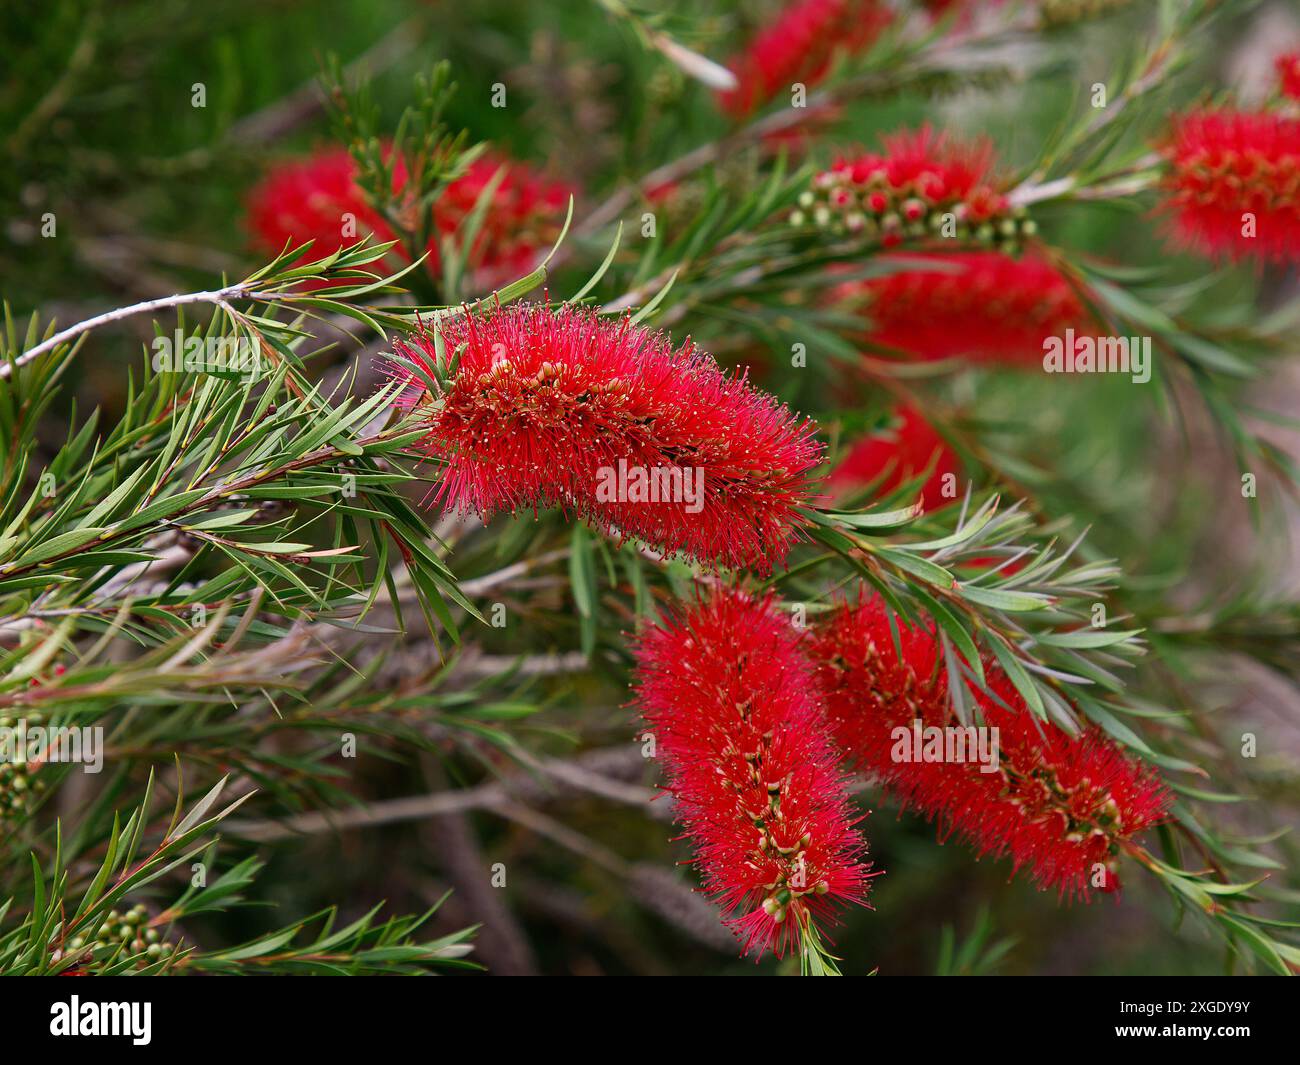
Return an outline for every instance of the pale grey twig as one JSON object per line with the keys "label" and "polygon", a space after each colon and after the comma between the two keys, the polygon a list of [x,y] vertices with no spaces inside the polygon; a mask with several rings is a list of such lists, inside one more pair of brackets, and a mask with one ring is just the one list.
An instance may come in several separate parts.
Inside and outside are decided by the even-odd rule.
{"label": "pale grey twig", "polygon": [[[609,775],[621,771],[625,773],[645,765],[638,748],[608,748],[590,752],[567,764],[570,771],[561,777],[553,772],[559,760],[542,759],[534,765],[547,779],[540,782],[524,774],[471,788],[384,801],[353,809],[304,813],[280,820],[227,822],[224,830],[241,838],[259,842],[277,842],[300,836],[416,820],[474,809],[494,809],[499,803],[519,799],[543,800],[561,795],[560,783],[568,790],[592,793],[645,807],[652,816],[670,812],[668,801],[651,803],[657,794],[648,788],[615,789]],[[574,774],[575,763],[582,772]]]}
{"label": "pale grey twig", "polygon": [[114,309],[80,322],[51,336],[34,347],[24,352],[11,362],[0,364],[0,380],[9,377],[13,369],[27,364],[41,355],[104,325],[142,313],[196,303],[227,305],[229,300],[248,298],[267,298],[252,291],[247,283],[242,282],[221,289],[172,295]]}

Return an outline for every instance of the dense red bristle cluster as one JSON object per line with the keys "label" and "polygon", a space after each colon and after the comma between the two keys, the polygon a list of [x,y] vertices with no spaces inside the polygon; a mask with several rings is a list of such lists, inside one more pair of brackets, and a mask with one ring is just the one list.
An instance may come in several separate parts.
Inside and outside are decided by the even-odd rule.
{"label": "dense red bristle cluster", "polygon": [[711,597],[646,630],[637,646],[637,701],[650,728],[686,835],[693,841],[706,890],[715,895],[748,952],[774,951],[778,957],[799,948],[809,920],[820,926],[832,915],[834,902],[864,903],[870,874],[844,782],[796,631],[770,600],[756,600],[736,592],[716,590]]}
{"label": "dense red bristle cluster", "polygon": [[1034,716],[1009,680],[991,664],[985,666],[992,696],[980,694],[979,709],[984,726],[999,728],[1000,768],[985,774],[977,763],[897,761],[895,728],[956,725],[948,704],[946,672],[935,633],[898,624],[902,657],[896,651],[885,609],[877,599],[839,609],[811,633],[806,648],[817,667],[817,678],[834,737],[854,765],[879,777],[904,805],[925,813],[947,834],[955,831],[982,855],[1009,856],[1017,869],[1026,868],[1044,888],[1057,888],[1065,897],[1089,899],[1094,889],[1109,892],[1120,887],[1115,864],[1124,841],[1165,820],[1171,798],[1153,770],[1126,755],[1095,727],[1075,736]]}
{"label": "dense red bristle cluster", "polygon": [[748,48],[728,64],[739,82],[735,88],[718,94],[722,110],[737,118],[744,118],[778,95],[790,93],[795,82],[810,89],[829,72],[837,56],[866,52],[892,20],[893,14],[881,0],[798,0],[786,7],[774,21],[758,33]]}
{"label": "dense red bristle cluster", "polygon": [[1092,334],[1096,328],[1076,290],[1054,265],[1034,253],[1015,258],[998,252],[910,255],[909,261],[920,260],[922,265],[839,286],[837,295],[861,301],[861,309],[869,324],[866,341],[928,361],[959,357],[987,364],[1022,366],[1041,365],[1045,340],[1071,329],[1078,335]]}
{"label": "dense red bristle cluster", "polygon": [[[271,252],[280,252],[288,244],[315,241],[306,259],[319,258],[371,235],[381,243],[395,239],[391,227],[369,204],[355,181],[356,165],[346,150],[334,149],[277,165],[248,197],[249,225],[258,244]],[[432,208],[435,229],[442,235],[453,234],[474,208],[480,194],[501,168],[505,168],[475,240],[469,261],[480,271],[482,284],[493,284],[531,270],[537,256],[555,239],[571,189],[567,185],[543,179],[527,165],[488,154],[477,158],[459,178],[449,184]],[[401,162],[394,167],[394,193],[400,193],[408,178]],[[430,270],[439,272],[439,248],[436,238],[428,244]],[[405,257],[397,247],[392,254]]]}
{"label": "dense red bristle cluster", "polygon": [[838,234],[878,238],[884,246],[893,246],[907,239],[949,238],[957,241],[1012,245],[1036,231],[1033,223],[1019,208],[1014,210],[993,173],[993,151],[988,141],[961,143],[927,125],[915,131],[904,131],[882,139],[883,151],[839,158],[831,168],[815,176],[810,191],[805,193],[791,219],[794,224],[810,223]]}
{"label": "dense red bristle cluster", "polygon": [[[449,352],[462,349],[457,372],[442,396],[428,397],[419,384],[408,390],[410,403],[430,397],[427,450],[448,463],[437,497],[448,507],[484,515],[557,506],[576,513],[596,526],[714,566],[753,567],[765,572],[781,560],[806,524],[798,509],[811,503],[810,475],[823,456],[812,425],[739,376],[729,375],[689,341],[676,349],[668,336],[583,309],[513,304],[476,317],[465,312],[437,324]],[[702,486],[702,499],[609,499],[610,471],[631,471],[678,470]],[[433,336],[425,333],[396,348],[399,354],[431,370],[436,361]]]}
{"label": "dense red bristle cluster", "polygon": [[1170,218],[1173,237],[1179,243],[1211,256],[1236,260],[1246,257],[1283,261],[1300,260],[1300,120],[1275,114],[1243,112],[1229,109],[1201,109],[1176,118],[1163,152],[1169,168],[1161,186],[1168,196],[1163,208]]}
{"label": "dense red bristle cluster", "polygon": [[1293,52],[1276,57],[1275,66],[1278,76],[1280,90],[1284,96],[1292,100],[1300,100],[1300,52]]}
{"label": "dense red bristle cluster", "polygon": [[930,469],[921,491],[922,506],[927,511],[939,508],[954,499],[956,494],[944,495],[945,477],[954,483],[959,469],[957,457],[916,407],[904,405],[894,409],[888,426],[857,441],[831,473],[828,484],[832,489],[846,492],[873,485],[878,496],[886,495]]}

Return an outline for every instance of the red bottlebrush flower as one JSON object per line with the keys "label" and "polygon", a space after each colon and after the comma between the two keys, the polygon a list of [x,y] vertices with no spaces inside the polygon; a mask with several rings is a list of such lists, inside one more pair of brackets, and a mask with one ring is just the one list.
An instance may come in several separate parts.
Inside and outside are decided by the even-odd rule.
{"label": "red bottlebrush flower", "polygon": [[772,949],[778,957],[800,948],[807,922],[823,923],[831,914],[833,902],[864,903],[870,874],[833,745],[795,631],[769,600],[754,600],[735,592],[720,592],[645,632],[637,645],[637,702],[653,732],[681,824],[694,843],[706,890],[716,896],[748,953]]}
{"label": "red bottlebrush flower", "polygon": [[717,95],[723,111],[737,119],[746,117],[797,82],[811,88],[829,72],[837,56],[866,52],[893,19],[893,13],[879,0],[796,0],[753,40],[747,49],[728,64],[738,80],[737,87]]}
{"label": "red bottlebrush flower", "polygon": [[391,232],[366,202],[355,182],[355,164],[345,148],[324,151],[305,159],[287,161],[272,168],[248,196],[248,224],[258,245],[270,253],[278,253],[288,245],[313,240],[312,257],[319,258],[357,242],[372,233],[380,242],[393,239]]}
{"label": "red bottlebrush flower", "polygon": [[989,663],[985,667],[991,693],[978,699],[984,727],[998,729],[997,771],[985,773],[977,761],[902,759],[904,734],[914,740],[917,729],[956,727],[948,705],[947,676],[934,632],[898,624],[902,657],[897,655],[884,606],[875,598],[854,607],[842,607],[810,634],[807,652],[813,660],[832,733],[853,764],[878,776],[905,806],[919,810],[938,823],[944,836],[954,831],[983,855],[1010,856],[1016,869],[1027,868],[1043,888],[1057,888],[1064,897],[1089,899],[1093,888],[1110,893],[1119,887],[1115,860],[1124,841],[1164,820],[1171,798],[1153,770],[1125,754],[1096,727],[1074,736],[1034,716],[1009,680]]}
{"label": "red bottlebrush flower", "polygon": [[1294,52],[1279,56],[1275,61],[1275,67],[1278,74],[1280,89],[1283,95],[1293,100],[1300,100],[1300,52]]}
{"label": "red bottlebrush flower", "polygon": [[1163,152],[1169,168],[1161,185],[1168,196],[1163,208],[1171,219],[1172,236],[1177,243],[1214,257],[1236,260],[1251,256],[1281,261],[1300,260],[1300,120],[1269,113],[1250,113],[1224,109],[1201,109],[1176,118]]}
{"label": "red bottlebrush flower", "polygon": [[[450,353],[463,345],[457,373],[441,396],[428,397],[419,385],[407,395],[410,403],[432,398],[425,448],[448,465],[437,496],[448,508],[482,513],[560,506],[597,526],[710,564],[771,570],[805,526],[797,508],[810,504],[809,474],[821,460],[822,448],[813,438],[814,426],[750,385],[744,376],[729,376],[689,341],[675,350],[668,336],[567,305],[556,312],[542,305],[511,305],[477,318],[465,312],[437,325]],[[433,336],[425,333],[395,350],[430,372],[436,361]]]}
{"label": "red bottlebrush flower", "polygon": [[980,363],[1028,367],[1041,364],[1045,340],[1073,328],[1076,335],[1090,334],[1095,328],[1076,290],[1053,265],[1032,253],[1017,259],[997,252],[975,252],[943,255],[920,255],[913,257],[936,264],[891,273],[840,287],[839,296],[865,297],[863,312],[871,324],[864,338],[874,344],[904,352],[927,362],[960,356]]}
{"label": "red bottlebrush flower", "polygon": [[946,475],[957,476],[959,468],[956,456],[918,410],[910,406],[900,406],[893,411],[893,424],[858,441],[830,474],[830,488],[847,492],[877,482],[876,495],[886,495],[929,469],[930,473],[922,488],[922,505],[927,512],[952,501],[943,495]]}
{"label": "red bottlebrush flower", "polygon": [[[993,171],[993,150],[987,141],[960,143],[926,125],[915,131],[904,131],[882,139],[884,151],[837,159],[831,169],[815,175],[811,190],[804,194],[792,220],[798,225],[808,220],[837,234],[876,236],[888,247],[907,239],[947,238],[967,242],[1014,244],[1021,237],[1034,234],[1036,225],[1019,209],[1013,209]],[[944,229],[950,215],[952,231]]]}
{"label": "red bottlebrush flower", "polygon": [[[355,181],[356,167],[346,150],[338,149],[279,165],[249,194],[249,224],[257,243],[267,251],[280,252],[287,243],[315,242],[308,256],[316,259],[373,234],[378,241],[394,240],[393,231],[369,205]],[[433,221],[439,235],[453,234],[475,206],[482,191],[499,170],[505,167],[468,259],[481,271],[478,281],[486,286],[530,270],[540,251],[554,240],[571,190],[567,185],[544,180],[526,165],[486,154],[475,160],[461,177],[450,183],[433,207]],[[428,245],[430,270],[437,274],[439,248],[435,239]],[[400,193],[407,180],[404,166],[395,166],[394,193]],[[401,256],[405,253],[395,247],[393,254]]]}
{"label": "red bottlebrush flower", "polygon": [[532,270],[540,254],[550,246],[558,235],[572,189],[569,185],[544,179],[528,166],[486,154],[475,160],[461,177],[450,184],[434,206],[435,221],[441,235],[452,235],[473,209],[484,189],[500,169],[504,170],[493,194],[491,206],[484,218],[470,257],[471,263],[478,264],[483,274],[482,282],[489,285],[514,278]]}

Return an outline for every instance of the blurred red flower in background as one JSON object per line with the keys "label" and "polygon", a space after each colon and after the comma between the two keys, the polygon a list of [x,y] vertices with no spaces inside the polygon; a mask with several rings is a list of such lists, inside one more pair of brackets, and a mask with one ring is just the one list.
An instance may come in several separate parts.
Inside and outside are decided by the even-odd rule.
{"label": "blurred red flower in background", "polygon": [[1300,120],[1270,113],[1243,112],[1230,109],[1199,109],[1176,118],[1162,151],[1169,167],[1161,185],[1167,196],[1162,208],[1169,218],[1171,236],[1176,243],[1213,257],[1235,260],[1253,256],[1263,260],[1294,261],[1300,258]]}
{"label": "blurred red flower in background", "polygon": [[946,475],[953,475],[954,481],[959,470],[957,457],[916,407],[899,405],[892,413],[891,424],[857,441],[831,473],[828,483],[833,490],[845,494],[875,483],[876,496],[886,495],[929,469],[921,494],[922,505],[927,512],[952,501],[943,494]]}
{"label": "blurred red flower in background", "polygon": [[758,33],[748,47],[728,64],[738,81],[737,87],[717,94],[723,111],[737,119],[748,116],[778,95],[790,92],[796,81],[810,89],[829,73],[837,56],[866,52],[894,18],[893,12],[879,0],[798,0],[785,8],[776,19]]}
{"label": "blurred red flower in background", "polygon": [[993,251],[916,255],[907,258],[918,265],[838,287],[838,296],[864,297],[863,314],[870,321],[865,340],[928,361],[959,357],[986,364],[1027,367],[1041,365],[1046,337],[1062,336],[1068,327],[1079,336],[1096,328],[1076,290],[1055,266],[1034,253],[1016,257]]}
{"label": "blurred red flower in background", "polygon": [[[504,168],[468,259],[481,284],[491,286],[528,272],[558,233],[571,190],[568,185],[543,178],[527,164],[488,154],[476,158],[461,176],[450,183],[433,206],[433,223],[438,235],[452,235],[470,213],[487,184]],[[328,149],[304,159],[286,161],[273,167],[248,196],[248,221],[257,245],[276,254],[290,244],[315,241],[303,261],[318,258],[372,235],[381,243],[396,239],[392,228],[368,202],[355,180],[357,166],[345,149]],[[430,272],[439,273],[440,251],[436,239],[428,243]],[[407,180],[405,169],[400,163],[394,169],[394,193],[399,195]],[[392,253],[406,261],[406,253],[399,247]]]}
{"label": "blurred red flower in background", "polygon": [[1293,52],[1276,57],[1275,66],[1279,79],[1279,86],[1283,95],[1293,100],[1300,100],[1300,52]]}

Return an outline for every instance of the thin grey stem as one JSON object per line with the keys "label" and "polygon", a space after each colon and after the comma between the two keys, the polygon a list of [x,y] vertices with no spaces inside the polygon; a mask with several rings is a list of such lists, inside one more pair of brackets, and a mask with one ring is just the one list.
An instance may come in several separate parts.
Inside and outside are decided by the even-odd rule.
{"label": "thin grey stem", "polygon": [[207,303],[227,306],[227,301],[255,296],[246,282],[220,289],[181,294],[159,298],[112,310],[85,320],[53,335],[8,363],[0,364],[0,379],[8,378],[14,368],[23,366],[49,351],[101,326],[146,312],[197,303]]}

